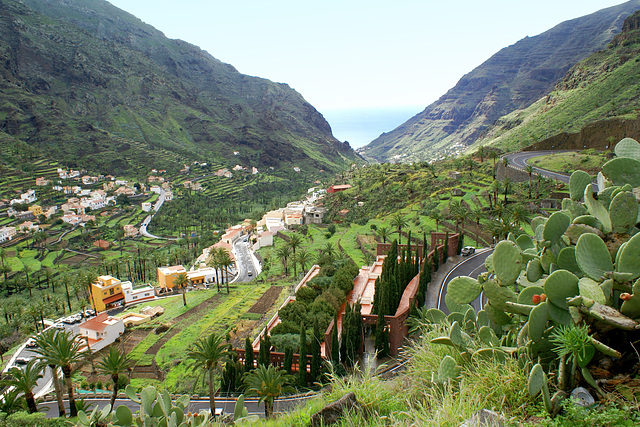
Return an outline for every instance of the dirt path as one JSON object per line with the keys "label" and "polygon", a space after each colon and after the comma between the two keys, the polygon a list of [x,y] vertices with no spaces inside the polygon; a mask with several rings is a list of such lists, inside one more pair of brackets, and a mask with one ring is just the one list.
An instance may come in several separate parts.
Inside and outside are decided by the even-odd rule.
{"label": "dirt path", "polygon": [[247,312],[250,313],[265,314],[273,305],[278,298],[283,288],[282,286],[271,286],[254,304]]}

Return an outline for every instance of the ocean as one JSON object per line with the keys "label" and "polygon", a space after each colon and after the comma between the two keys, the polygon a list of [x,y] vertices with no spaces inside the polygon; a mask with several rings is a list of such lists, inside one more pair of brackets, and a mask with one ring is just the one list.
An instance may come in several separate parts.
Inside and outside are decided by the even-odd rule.
{"label": "ocean", "polygon": [[341,141],[348,141],[352,148],[356,149],[366,145],[383,133],[391,131],[408,120],[410,118],[422,111],[424,107],[414,107],[407,107],[367,108],[351,109],[329,110],[320,111],[331,126],[334,136]]}

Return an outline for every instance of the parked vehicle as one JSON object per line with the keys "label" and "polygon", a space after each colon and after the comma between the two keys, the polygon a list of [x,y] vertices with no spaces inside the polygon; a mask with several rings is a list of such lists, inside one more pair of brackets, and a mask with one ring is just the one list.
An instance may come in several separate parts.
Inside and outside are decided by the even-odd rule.
{"label": "parked vehicle", "polygon": [[26,343],[26,347],[29,348],[36,348],[38,347],[36,343],[34,338],[29,338]]}
{"label": "parked vehicle", "polygon": [[15,360],[15,364],[20,365],[25,365],[31,361],[33,359],[30,357],[17,357]]}

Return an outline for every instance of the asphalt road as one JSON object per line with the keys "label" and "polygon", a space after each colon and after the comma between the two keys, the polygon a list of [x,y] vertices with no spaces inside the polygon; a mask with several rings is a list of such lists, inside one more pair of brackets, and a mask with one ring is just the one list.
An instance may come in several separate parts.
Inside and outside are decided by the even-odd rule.
{"label": "asphalt road", "polygon": [[[443,311],[444,313],[449,314],[449,311],[445,303],[445,299],[448,283],[454,278],[460,276],[467,276],[477,278],[479,274],[487,271],[484,265],[484,261],[489,255],[493,253],[493,248],[487,248],[476,251],[476,253],[470,256],[450,270],[443,280],[438,296],[437,308]],[[483,294],[479,298],[472,302],[472,305],[477,312],[483,307]]]}
{"label": "asphalt road", "polygon": [[[309,399],[315,396],[315,394],[308,394],[310,395],[294,396],[277,399],[274,403],[274,411],[281,412],[289,410]],[[264,403],[258,404],[257,398],[250,398],[245,398],[245,406],[250,414],[264,416]],[[48,418],[53,418],[58,416],[57,402],[55,400],[38,404],[38,411],[46,413]],[[233,398],[228,398],[216,397],[216,409],[222,408],[223,412],[233,414],[236,400]],[[186,410],[194,413],[209,409],[209,400],[192,400]],[[95,399],[83,399],[91,411],[96,407],[103,408],[109,404],[110,400],[105,398]],[[141,406],[128,399],[116,399],[115,407],[123,405],[128,407],[135,413]],[[64,403],[68,415],[69,406],[66,399]],[[80,397],[76,395],[76,400]]]}
{"label": "asphalt road", "polygon": [[259,266],[254,258],[254,256],[250,247],[250,242],[248,242],[248,236],[246,236],[234,244],[234,250],[236,257],[237,275],[232,282],[238,282],[242,283],[250,281],[257,276],[260,272]]}
{"label": "asphalt road", "polygon": [[[575,150],[556,150],[552,151],[543,151],[521,152],[504,155],[509,161],[508,166],[514,168],[522,170],[527,166],[529,160],[536,157],[555,154],[562,152],[571,152]],[[565,174],[554,172],[533,166],[535,173],[540,175],[543,177],[552,179],[566,183],[568,183],[570,176]]]}

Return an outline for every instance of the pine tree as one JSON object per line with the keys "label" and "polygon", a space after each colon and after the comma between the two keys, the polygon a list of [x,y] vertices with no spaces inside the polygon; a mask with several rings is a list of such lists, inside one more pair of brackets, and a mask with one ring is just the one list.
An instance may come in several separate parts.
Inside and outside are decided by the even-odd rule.
{"label": "pine tree", "polygon": [[297,382],[298,386],[303,387],[307,387],[307,354],[306,331],[306,326],[302,323],[300,331],[300,336],[299,359],[299,368]]}
{"label": "pine tree", "polygon": [[249,337],[247,337],[245,341],[245,351],[244,372],[248,372],[255,368],[254,367],[254,356],[253,349],[251,341]]}

